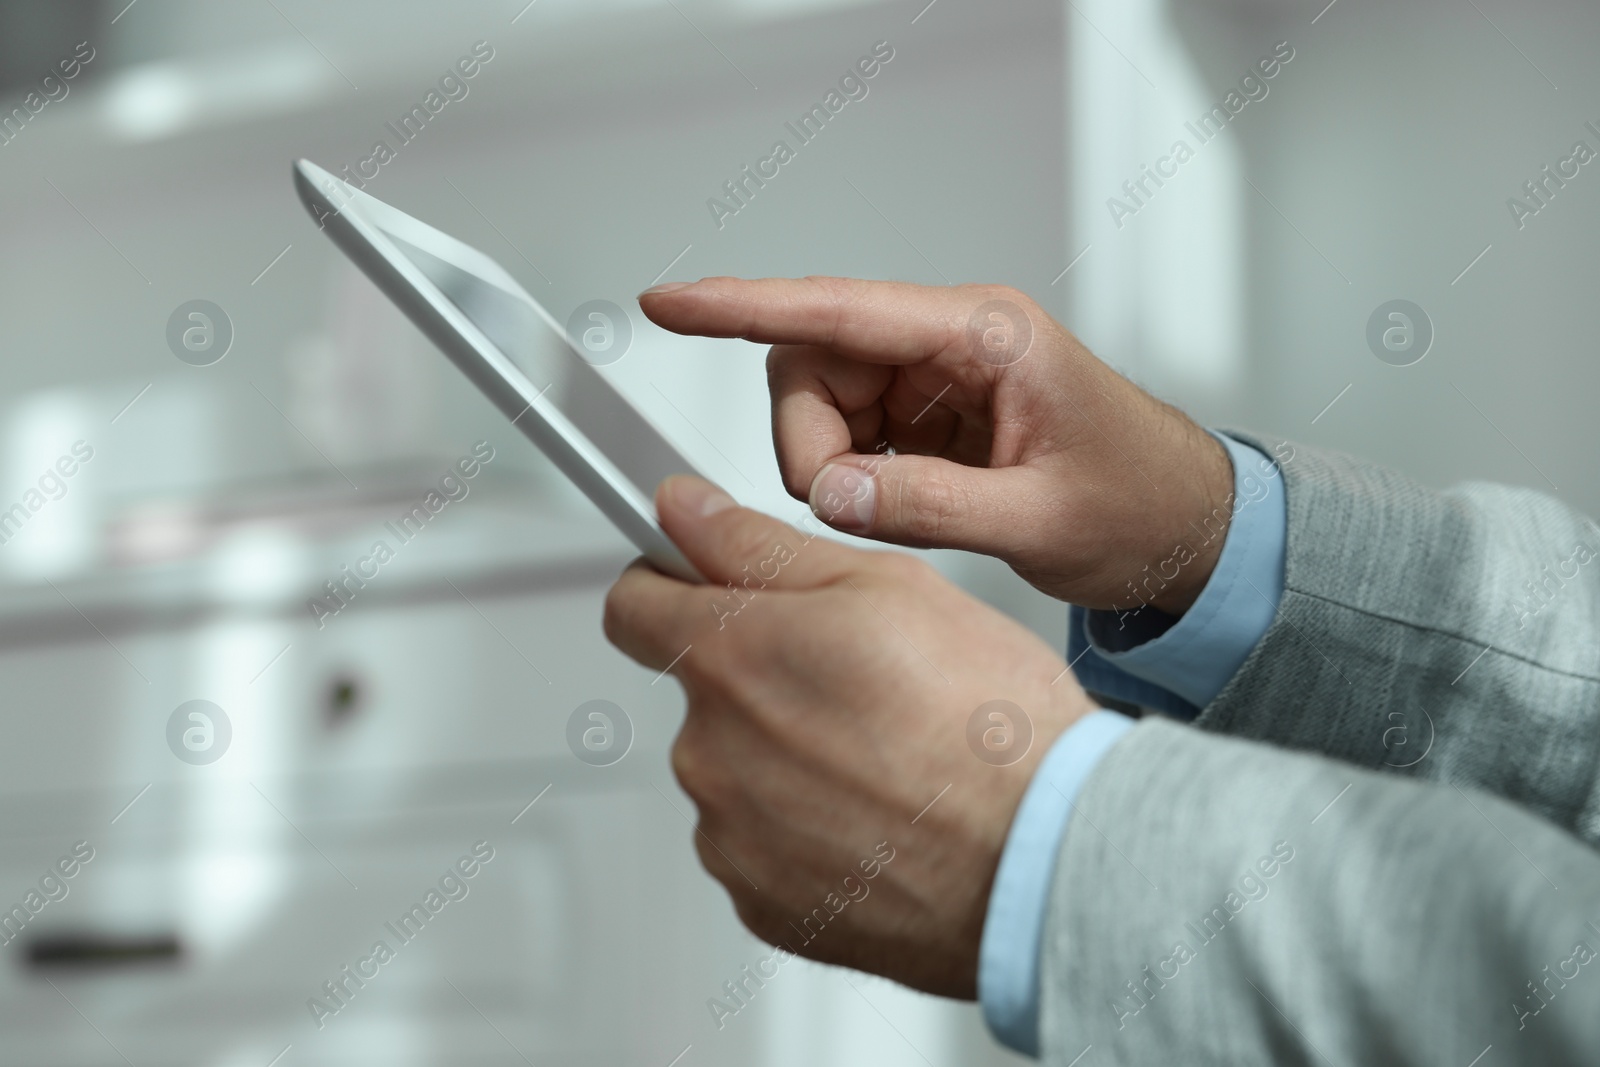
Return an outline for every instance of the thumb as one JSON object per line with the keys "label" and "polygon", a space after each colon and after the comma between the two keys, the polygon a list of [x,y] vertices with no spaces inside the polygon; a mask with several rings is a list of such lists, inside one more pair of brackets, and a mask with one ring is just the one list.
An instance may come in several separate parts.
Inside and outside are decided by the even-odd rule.
{"label": "thumb", "polygon": [[813,479],[808,500],[816,516],[839,530],[899,545],[963,549],[1003,557],[1020,546],[1027,533],[1023,521],[1027,501],[1038,497],[1035,474],[1023,468],[980,468],[920,455],[896,454],[888,456],[846,455],[826,463]]}
{"label": "thumb", "polygon": [[680,475],[664,479],[657,491],[656,506],[662,529],[711,585],[750,584],[763,588],[805,589],[830,584],[858,570],[865,553],[801,531],[766,514],[738,506],[730,496],[711,483],[695,477]]}

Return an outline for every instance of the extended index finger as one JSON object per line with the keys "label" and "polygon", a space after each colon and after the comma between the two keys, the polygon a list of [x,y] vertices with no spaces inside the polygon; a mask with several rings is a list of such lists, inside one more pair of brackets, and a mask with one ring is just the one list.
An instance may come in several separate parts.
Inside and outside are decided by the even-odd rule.
{"label": "extended index finger", "polygon": [[663,328],[682,334],[714,337],[739,337],[760,343],[818,345],[863,362],[899,365],[927,360],[960,343],[971,311],[982,299],[975,287],[931,287],[905,283],[826,277],[747,279],[715,276],[677,288],[656,287],[639,295],[640,306],[645,315]]}

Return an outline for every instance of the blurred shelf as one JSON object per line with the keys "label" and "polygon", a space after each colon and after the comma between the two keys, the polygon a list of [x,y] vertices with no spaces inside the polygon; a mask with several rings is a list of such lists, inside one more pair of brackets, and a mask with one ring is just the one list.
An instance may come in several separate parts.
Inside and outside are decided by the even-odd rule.
{"label": "blurred shelf", "polygon": [[[384,481],[361,476],[365,489],[356,499],[345,485],[273,488],[219,498],[144,503],[121,513],[106,530],[105,564],[67,576],[16,579],[0,589],[0,650],[192,627],[225,617],[290,618],[315,626],[312,598],[333,606],[327,582],[354,594],[362,612],[466,598],[528,596],[608,584],[637,552],[602,516],[541,498],[522,486],[466,483],[469,492],[432,512],[424,505],[431,483],[392,470]],[[379,543],[391,554],[382,563]]]}

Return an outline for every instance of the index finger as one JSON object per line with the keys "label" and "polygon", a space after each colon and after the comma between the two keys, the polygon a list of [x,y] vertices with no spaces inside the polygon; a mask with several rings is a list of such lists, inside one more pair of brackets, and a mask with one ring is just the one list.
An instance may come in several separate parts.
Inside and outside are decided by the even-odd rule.
{"label": "index finger", "polygon": [[973,291],[980,287],[931,287],[905,283],[814,276],[798,279],[743,279],[717,276],[677,287],[659,286],[639,294],[640,308],[651,321],[675,333],[713,337],[737,337],[768,344],[818,345],[863,362],[897,365],[923,361],[961,344],[970,312],[982,299]]}

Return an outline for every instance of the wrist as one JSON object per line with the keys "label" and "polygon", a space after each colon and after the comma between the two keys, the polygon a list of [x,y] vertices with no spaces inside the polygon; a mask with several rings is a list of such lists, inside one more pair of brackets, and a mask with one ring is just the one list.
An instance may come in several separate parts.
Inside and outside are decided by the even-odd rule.
{"label": "wrist", "polygon": [[1233,515],[1235,479],[1232,461],[1225,446],[1211,434],[1185,419],[1192,432],[1184,450],[1188,462],[1178,466],[1175,475],[1183,480],[1178,505],[1167,512],[1166,539],[1153,547],[1154,559],[1147,563],[1128,602],[1119,606],[1125,610],[1145,604],[1174,617],[1180,617],[1195,603],[1209,582],[1222,552]]}

